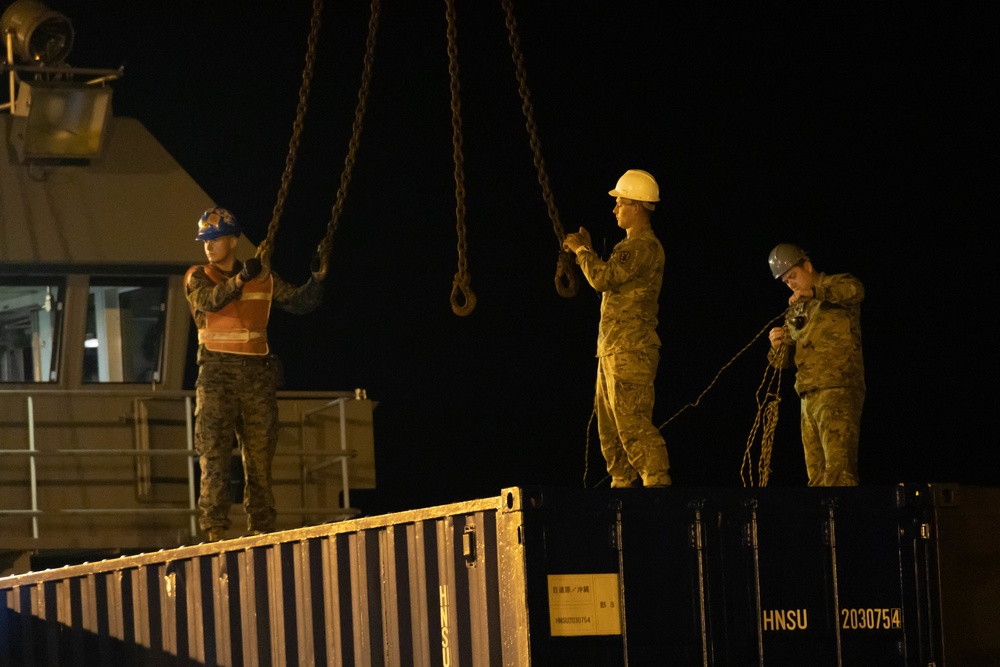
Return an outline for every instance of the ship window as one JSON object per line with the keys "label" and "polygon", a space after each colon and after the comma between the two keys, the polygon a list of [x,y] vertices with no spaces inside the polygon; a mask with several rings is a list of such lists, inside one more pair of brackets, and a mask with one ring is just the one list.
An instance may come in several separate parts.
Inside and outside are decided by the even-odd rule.
{"label": "ship window", "polygon": [[165,279],[107,278],[93,278],[90,282],[84,352],[83,383],[159,383],[161,374],[167,287]]}
{"label": "ship window", "polygon": [[37,383],[57,381],[58,349],[63,310],[62,297],[64,289],[61,281],[34,280],[3,276],[0,280],[0,382]]}

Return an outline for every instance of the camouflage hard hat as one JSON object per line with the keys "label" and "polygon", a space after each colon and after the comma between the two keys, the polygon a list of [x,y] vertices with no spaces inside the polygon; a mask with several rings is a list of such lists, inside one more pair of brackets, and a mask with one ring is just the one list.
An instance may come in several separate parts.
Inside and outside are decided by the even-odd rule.
{"label": "camouflage hard hat", "polygon": [[241,229],[234,215],[226,209],[219,207],[213,207],[205,210],[198,222],[198,232],[196,240],[201,241],[211,240],[230,235],[237,237],[241,235]]}

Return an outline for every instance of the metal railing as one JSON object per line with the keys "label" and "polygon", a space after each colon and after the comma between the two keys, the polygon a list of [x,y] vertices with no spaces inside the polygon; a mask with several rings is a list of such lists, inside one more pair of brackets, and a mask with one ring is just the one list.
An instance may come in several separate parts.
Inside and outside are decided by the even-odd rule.
{"label": "metal railing", "polygon": [[[189,514],[189,530],[192,538],[197,537],[197,497],[195,461],[198,455],[194,445],[193,391],[143,392],[140,396],[134,391],[47,390],[31,393],[21,390],[0,390],[0,397],[14,395],[23,396],[26,402],[26,419],[27,441],[25,449],[0,449],[0,459],[15,457],[29,457],[30,510],[0,507],[0,515],[22,515],[31,517],[32,538],[40,538],[39,519],[46,515],[89,515],[112,514],[156,515]],[[149,462],[151,457],[187,457],[187,507],[131,508],[61,508],[57,510],[42,510],[39,500],[39,483],[36,460],[43,457],[74,458],[75,457],[133,457],[138,462]],[[353,392],[319,392],[304,394],[286,392],[285,400],[334,398],[301,414],[298,426],[300,449],[275,451],[275,457],[298,457],[301,461],[299,478],[301,507],[294,508],[281,507],[282,513],[304,515],[316,514],[342,518],[356,516],[359,512],[350,506],[350,474],[349,461],[357,456],[357,450],[347,446],[347,402],[366,398],[364,390],[358,389]],[[38,449],[36,429],[48,425],[35,419],[35,397],[68,398],[74,396],[92,398],[107,397],[128,397],[133,399],[133,416],[123,415],[119,425],[126,425],[131,421],[136,429],[133,438],[136,449],[108,448],[74,448]],[[149,400],[183,400],[185,420],[157,420],[162,424],[184,425],[186,449],[139,449],[140,431],[148,427],[146,412],[138,406]],[[320,507],[306,507],[308,484],[315,480],[315,473],[340,463],[342,499],[340,508]],[[334,408],[338,409],[340,451],[305,448],[307,426],[319,415]],[[91,424],[80,422],[75,428],[107,428],[107,422]],[[142,484],[141,476],[137,469],[136,482]],[[284,399],[279,391],[279,403]]]}

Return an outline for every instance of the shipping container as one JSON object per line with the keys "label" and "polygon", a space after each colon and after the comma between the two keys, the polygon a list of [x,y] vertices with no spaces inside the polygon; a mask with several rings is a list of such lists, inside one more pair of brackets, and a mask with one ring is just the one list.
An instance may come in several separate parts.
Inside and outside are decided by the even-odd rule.
{"label": "shipping container", "polygon": [[509,487],[497,497],[350,520],[0,578],[0,665],[368,665],[554,667],[688,665],[981,667],[1000,664],[999,488],[907,484],[872,488],[588,490]]}

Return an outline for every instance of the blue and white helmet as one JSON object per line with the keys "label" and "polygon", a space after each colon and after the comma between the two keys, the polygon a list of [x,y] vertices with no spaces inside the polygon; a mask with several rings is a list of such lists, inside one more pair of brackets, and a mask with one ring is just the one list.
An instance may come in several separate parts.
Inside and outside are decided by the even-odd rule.
{"label": "blue and white helmet", "polygon": [[241,229],[234,215],[226,209],[219,207],[213,207],[205,210],[198,222],[198,234],[195,240],[200,241],[211,240],[230,235],[241,236]]}

